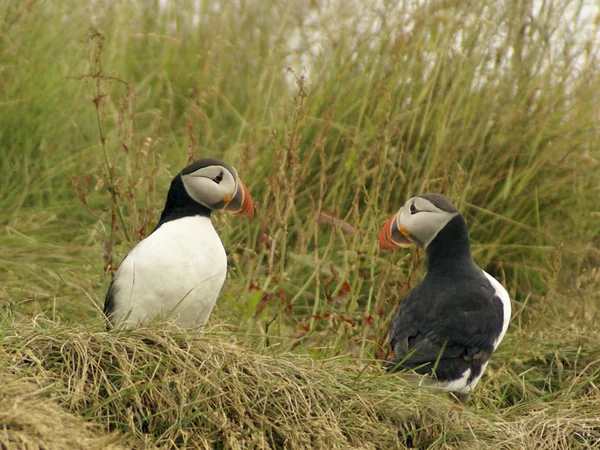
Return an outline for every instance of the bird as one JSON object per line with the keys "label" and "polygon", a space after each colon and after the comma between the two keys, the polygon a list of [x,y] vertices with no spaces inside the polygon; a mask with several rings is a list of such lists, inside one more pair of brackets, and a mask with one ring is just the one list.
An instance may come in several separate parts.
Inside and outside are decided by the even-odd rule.
{"label": "bird", "polygon": [[492,276],[477,266],[472,257],[467,223],[457,209],[443,194],[427,193],[410,198],[399,211],[389,218],[381,230],[378,245],[381,250],[417,245],[425,250],[427,258],[427,272],[421,281],[404,296],[391,321],[389,332],[389,341],[394,357],[386,364],[388,370],[393,372],[401,370],[416,372],[419,384],[447,391],[460,402],[466,401],[480,379],[492,355],[506,334],[511,314],[511,304],[509,295],[504,287]]}
{"label": "bird", "polygon": [[110,284],[105,298],[104,313],[107,320],[107,328],[128,329],[147,324],[154,320],[169,320],[184,329],[199,328],[205,325],[210,316],[226,277],[227,265],[226,251],[211,221],[211,212],[221,210],[251,219],[254,215],[254,205],[250,193],[232,166],[216,159],[206,158],[197,160],[183,169],[172,179],[163,211],[157,224],[151,233],[132,248],[121,263]]}

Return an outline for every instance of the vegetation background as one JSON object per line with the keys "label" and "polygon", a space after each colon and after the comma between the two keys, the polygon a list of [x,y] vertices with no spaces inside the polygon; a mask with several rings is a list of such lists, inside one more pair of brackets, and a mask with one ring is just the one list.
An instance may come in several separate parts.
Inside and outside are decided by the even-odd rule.
{"label": "vegetation background", "polygon": [[[599,15],[597,9],[578,0],[511,0],[399,2],[171,0],[155,1],[0,0],[0,325],[0,448],[525,448],[597,448],[600,444],[600,338],[598,316],[600,301],[600,133]],[[469,223],[475,260],[506,286],[513,300],[513,318],[508,334],[469,403],[460,408],[435,393],[415,391],[398,377],[385,375],[376,361],[386,358],[388,321],[403,294],[422,276],[424,255],[417,250],[379,253],[376,240],[382,223],[412,195],[427,191],[443,192],[457,204]],[[258,212],[252,222],[215,214],[213,219],[229,252],[230,274],[206,333],[169,333],[160,326],[127,333],[105,333],[101,309],[110,274],[126,252],[152,229],[161,210],[171,177],[191,160],[209,155],[234,164],[254,197]]]}

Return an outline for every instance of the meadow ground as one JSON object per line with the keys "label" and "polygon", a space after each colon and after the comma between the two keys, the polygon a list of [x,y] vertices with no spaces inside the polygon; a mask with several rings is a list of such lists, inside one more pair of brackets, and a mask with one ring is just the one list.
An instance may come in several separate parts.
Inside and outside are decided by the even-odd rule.
{"label": "meadow ground", "polygon": [[[0,326],[0,448],[340,448],[441,448],[572,449],[600,447],[600,267],[599,19],[576,0],[522,1],[343,2],[277,1],[20,1],[0,0]],[[508,333],[470,401],[461,408],[440,394],[412,389],[399,377],[385,374],[377,361],[388,357],[387,326],[399,299],[423,274],[424,253],[414,250],[380,253],[376,244],[382,222],[410,196],[425,191],[443,192],[457,204],[469,223],[475,261],[505,284],[513,300],[513,317]],[[229,255],[229,276],[207,330],[201,334],[169,330],[160,325],[131,332],[105,333],[101,309],[111,271],[131,247],[153,229],[170,180],[188,161],[210,155],[234,164],[252,193],[258,211],[253,222],[213,215]]]}

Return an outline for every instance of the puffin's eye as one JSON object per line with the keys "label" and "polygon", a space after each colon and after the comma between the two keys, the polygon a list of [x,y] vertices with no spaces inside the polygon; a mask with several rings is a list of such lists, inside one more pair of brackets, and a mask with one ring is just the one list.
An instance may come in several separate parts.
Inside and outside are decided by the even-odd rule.
{"label": "puffin's eye", "polygon": [[414,215],[415,214],[419,212],[419,211],[415,205],[416,204],[411,204],[410,209],[410,213]]}
{"label": "puffin's eye", "polygon": [[221,171],[217,176],[212,179],[216,184],[220,184],[220,183],[223,179],[223,172]]}

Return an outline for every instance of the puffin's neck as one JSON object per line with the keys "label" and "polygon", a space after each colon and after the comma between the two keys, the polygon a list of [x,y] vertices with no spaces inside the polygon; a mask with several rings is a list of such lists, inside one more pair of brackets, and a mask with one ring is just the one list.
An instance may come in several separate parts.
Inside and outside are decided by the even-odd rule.
{"label": "puffin's neck", "polygon": [[457,215],[447,223],[447,225],[443,228],[429,245],[426,250],[427,258],[428,273],[435,272],[441,270],[446,271],[463,266],[466,264],[473,264],[470,247],[470,243],[467,226],[462,215]]}
{"label": "puffin's neck", "polygon": [[211,213],[211,209],[195,201],[187,194],[180,174],[173,179],[168,193],[166,202],[159,221],[153,231],[154,232],[162,225],[167,222],[184,217],[195,216],[201,216],[210,217]]}

